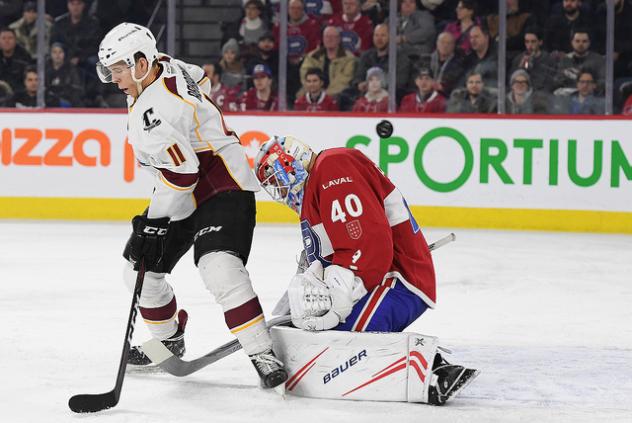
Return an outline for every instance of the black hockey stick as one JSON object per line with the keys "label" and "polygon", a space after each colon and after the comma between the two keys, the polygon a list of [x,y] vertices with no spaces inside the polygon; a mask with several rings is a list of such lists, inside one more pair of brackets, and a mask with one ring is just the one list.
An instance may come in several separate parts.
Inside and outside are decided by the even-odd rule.
{"label": "black hockey stick", "polygon": [[86,413],[95,412],[111,408],[117,405],[119,401],[125,374],[132,337],[134,331],[135,321],[137,314],[139,301],[143,285],[145,273],[145,268],[144,259],[141,258],[133,295],[127,326],[124,343],[115,386],[113,390],[100,394],[79,394],[71,397],[68,404],[71,410],[77,413]]}
{"label": "black hockey stick", "polygon": [[[176,356],[162,344],[159,340],[153,338],[142,345],[143,352],[157,365],[163,370],[175,376],[181,377],[189,375],[243,348],[237,339],[224,344],[203,356],[191,361],[186,361]],[[291,316],[279,316],[268,321],[267,328],[291,322]]]}

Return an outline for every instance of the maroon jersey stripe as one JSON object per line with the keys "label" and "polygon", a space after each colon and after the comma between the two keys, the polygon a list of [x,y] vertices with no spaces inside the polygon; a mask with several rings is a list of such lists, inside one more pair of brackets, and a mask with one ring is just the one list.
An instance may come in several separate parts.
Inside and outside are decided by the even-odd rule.
{"label": "maroon jersey stripe", "polygon": [[175,296],[174,296],[171,301],[167,304],[163,306],[155,308],[150,308],[140,307],[140,312],[143,318],[143,319],[153,321],[161,321],[168,320],[175,316],[177,308],[177,304]]}
{"label": "maroon jersey stripe", "polygon": [[232,329],[250,321],[263,313],[258,297],[254,297],[254,298],[239,306],[224,313],[226,323],[229,329]]}
{"label": "maroon jersey stripe", "polygon": [[172,184],[183,188],[191,186],[197,182],[198,178],[198,174],[190,174],[178,173],[165,169],[158,169],[166,180]]}
{"label": "maroon jersey stripe", "polygon": [[173,150],[172,147],[170,147],[166,150],[171,157],[174,163],[178,166],[181,164],[176,154]]}
{"label": "maroon jersey stripe", "polygon": [[178,145],[176,144],[175,144],[171,146],[182,163],[184,163],[186,160]]}
{"label": "maroon jersey stripe", "polygon": [[165,85],[170,92],[179,97],[182,98],[181,94],[180,96],[177,90],[177,85],[176,78],[175,76],[173,77],[167,77],[163,79]]}

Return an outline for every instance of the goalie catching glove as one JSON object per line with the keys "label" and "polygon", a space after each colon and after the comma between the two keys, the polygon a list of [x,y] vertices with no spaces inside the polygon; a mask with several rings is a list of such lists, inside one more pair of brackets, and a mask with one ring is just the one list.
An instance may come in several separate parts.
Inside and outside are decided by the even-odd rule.
{"label": "goalie catching glove", "polygon": [[344,322],[351,312],[354,304],[368,293],[361,279],[355,276],[352,271],[337,265],[330,265],[323,271],[322,264],[318,261],[314,261],[305,272],[294,276],[288,289],[288,293],[293,324],[298,328],[312,331],[329,330]]}

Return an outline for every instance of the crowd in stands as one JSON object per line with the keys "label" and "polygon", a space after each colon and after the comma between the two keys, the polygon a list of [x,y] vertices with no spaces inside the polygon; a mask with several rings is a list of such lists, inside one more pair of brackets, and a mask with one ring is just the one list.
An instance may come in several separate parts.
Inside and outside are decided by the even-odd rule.
{"label": "crowd in stands", "polygon": [[[398,0],[396,78],[396,102],[398,111],[408,113],[496,113],[498,108],[498,2],[494,0]],[[606,6],[604,0],[507,0],[506,79],[505,111],[514,114],[603,114],[605,110],[605,82]],[[326,1],[290,0],[288,6],[288,61],[287,78],[288,108],[303,111],[345,111],[382,112],[388,109],[389,54],[388,0],[332,0]],[[242,100],[256,79],[253,72],[255,63],[265,64],[272,72],[272,87],[276,87],[277,49],[279,45],[279,1],[244,0],[244,17],[238,30],[226,31],[221,61],[208,68],[222,68],[223,75],[215,87],[217,100],[230,110],[252,110]],[[632,0],[615,0],[614,111],[632,112],[632,10]],[[234,65],[227,50],[236,51],[241,65]],[[266,102],[266,110],[274,110],[278,102]]]}
{"label": "crowd in stands", "polygon": [[125,99],[114,86],[102,85],[96,76],[95,67],[99,42],[106,31],[123,20],[146,23],[152,10],[152,2],[141,1],[117,2],[98,0],[45,0],[45,44],[46,60],[44,81],[39,80],[36,68],[37,44],[37,2],[16,0],[8,1],[0,0],[0,107],[35,107],[39,84],[45,85],[45,103],[47,107],[125,107]]}
{"label": "crowd in stands", "polygon": [[[503,101],[506,114],[603,114],[605,110],[606,5],[604,0],[507,0],[507,25],[506,54],[498,55],[498,0],[398,0],[396,69],[389,70],[388,0],[289,0],[287,35],[287,108],[299,111],[333,111],[386,112],[389,104],[389,71],[396,74],[395,102],[401,113],[496,113],[498,108],[498,58],[504,56],[506,96]],[[132,16],[140,23],[146,22],[151,9],[146,1],[114,2],[75,0],[47,0],[46,31],[46,105],[53,107],[120,107],[125,105],[115,88],[99,84],[94,71],[98,42],[105,31]],[[219,60],[203,66],[212,83],[212,100],[228,111],[278,110],[277,89],[279,64],[280,0],[243,0],[243,16],[238,25],[225,28],[220,52],[209,52],[209,56],[220,56]],[[35,70],[37,9],[34,1],[4,2],[0,0],[0,107],[33,107],[39,83]],[[632,115],[632,0],[615,0],[614,63],[614,111]],[[20,8],[6,6],[21,3]]]}

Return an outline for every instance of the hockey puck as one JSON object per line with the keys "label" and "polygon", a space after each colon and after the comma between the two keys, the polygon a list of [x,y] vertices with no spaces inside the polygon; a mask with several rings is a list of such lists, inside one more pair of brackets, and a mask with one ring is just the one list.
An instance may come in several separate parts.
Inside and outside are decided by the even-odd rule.
{"label": "hockey puck", "polygon": [[382,138],[388,138],[392,135],[393,131],[393,126],[391,122],[387,120],[383,120],[378,123],[376,127],[376,131],[379,137]]}

